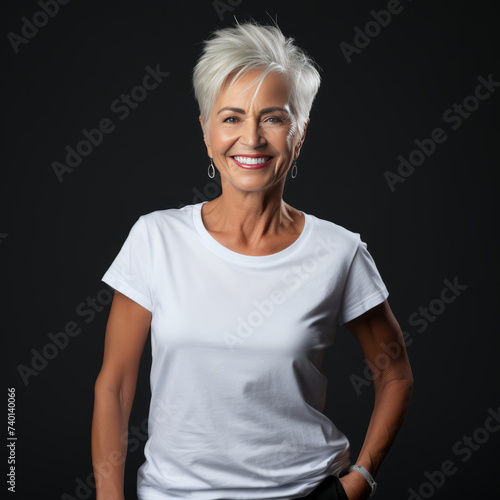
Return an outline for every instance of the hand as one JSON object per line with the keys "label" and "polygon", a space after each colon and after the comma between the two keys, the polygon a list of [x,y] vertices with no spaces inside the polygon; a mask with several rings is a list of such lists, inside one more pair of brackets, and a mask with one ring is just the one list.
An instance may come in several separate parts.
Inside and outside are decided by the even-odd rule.
{"label": "hand", "polygon": [[369,498],[371,492],[371,488],[366,480],[362,475],[355,471],[353,471],[339,478],[349,500],[365,500]]}

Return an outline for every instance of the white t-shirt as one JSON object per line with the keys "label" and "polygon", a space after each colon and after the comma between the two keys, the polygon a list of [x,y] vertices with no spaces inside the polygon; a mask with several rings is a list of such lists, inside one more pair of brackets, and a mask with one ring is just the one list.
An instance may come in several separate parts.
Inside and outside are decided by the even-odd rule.
{"label": "white t-shirt", "polygon": [[289,247],[273,255],[251,256],[236,253],[217,242],[204,227],[201,216],[202,202],[179,209],[159,210],[140,217],[131,230],[117,257],[103,277],[103,281],[152,312],[151,337],[152,346],[151,387],[148,440],[145,446],[145,461],[138,471],[138,496],[140,500],[192,499],[200,500],[273,499],[284,500],[306,496],[328,475],[337,475],[350,465],[349,441],[323,413],[328,382],[321,365],[324,350],[333,344],[336,328],[384,301],[389,294],[361,236],[336,224],[305,213],[305,226],[297,240]]}

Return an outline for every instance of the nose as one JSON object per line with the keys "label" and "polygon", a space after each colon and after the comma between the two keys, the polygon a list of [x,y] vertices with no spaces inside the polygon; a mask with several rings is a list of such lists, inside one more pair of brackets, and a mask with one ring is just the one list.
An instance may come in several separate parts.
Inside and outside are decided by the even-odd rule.
{"label": "nose", "polygon": [[262,129],[257,121],[251,120],[247,120],[241,132],[240,141],[242,144],[250,149],[257,149],[265,147],[267,145],[267,141],[262,133]]}

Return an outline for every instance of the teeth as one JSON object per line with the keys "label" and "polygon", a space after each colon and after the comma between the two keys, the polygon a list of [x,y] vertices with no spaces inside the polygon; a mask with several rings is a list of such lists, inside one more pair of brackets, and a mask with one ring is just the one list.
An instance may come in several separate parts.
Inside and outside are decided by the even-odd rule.
{"label": "teeth", "polygon": [[271,158],[269,157],[263,157],[253,158],[242,156],[234,156],[234,159],[240,163],[247,165],[252,165],[261,164],[266,162]]}

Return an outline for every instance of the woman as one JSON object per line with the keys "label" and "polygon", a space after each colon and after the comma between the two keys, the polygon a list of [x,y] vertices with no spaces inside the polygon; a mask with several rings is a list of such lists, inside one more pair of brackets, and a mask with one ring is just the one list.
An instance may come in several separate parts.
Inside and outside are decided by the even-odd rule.
{"label": "woman", "polygon": [[[409,402],[413,381],[401,331],[387,302],[388,292],[360,235],[292,207],[281,198],[288,170],[293,178],[320,78],[311,60],[275,27],[248,23],[217,31],[207,43],[194,71],[193,81],[204,139],[210,159],[209,177],[220,171],[222,194],[212,201],[150,213],[139,218],[103,280],[116,290],[107,325],[103,365],[96,382],[92,442],[98,500],[122,499],[127,426],[135,391],[140,358],[150,327],[152,337],[151,400],[145,462],[138,471],[138,497],[142,500],[189,498],[204,500],[229,499],[366,499],[376,490],[373,480],[401,425]],[[380,369],[374,381],[376,401],[362,450],[351,464],[348,440],[323,413],[327,381],[320,363],[326,347],[332,345],[337,326],[344,325],[358,339],[368,362]],[[390,358],[384,347],[393,345]]]}

